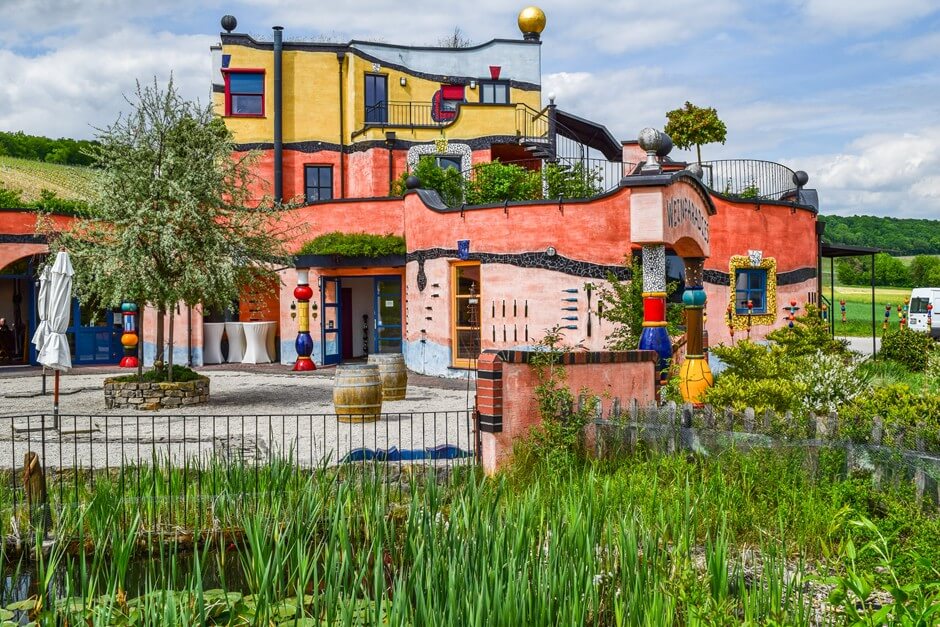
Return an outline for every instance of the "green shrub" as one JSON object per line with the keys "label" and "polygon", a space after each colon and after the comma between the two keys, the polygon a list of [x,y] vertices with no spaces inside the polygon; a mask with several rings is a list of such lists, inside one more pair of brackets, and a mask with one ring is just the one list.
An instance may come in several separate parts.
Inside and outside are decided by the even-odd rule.
{"label": "green shrub", "polygon": [[393,182],[391,193],[397,196],[403,195],[407,189],[406,184],[407,178],[412,175],[416,176],[419,180],[422,188],[435,190],[446,205],[452,207],[461,205],[464,201],[464,194],[465,180],[462,173],[453,168],[440,168],[433,158],[421,158],[413,172],[403,172],[397,180]]}
{"label": "green shrub", "polygon": [[[111,380],[117,382],[135,382],[158,383],[167,382],[168,369],[164,368],[155,368],[143,373],[142,378],[139,380],[136,374],[126,375],[115,377]],[[173,367],[173,383],[179,383],[188,382],[205,378],[204,376],[187,367],[175,365]]]}
{"label": "green shrub", "polygon": [[799,366],[795,372],[794,379],[804,390],[800,399],[801,413],[826,414],[837,411],[845,404],[867,389],[868,379],[859,368],[859,363],[855,360],[846,358],[836,353],[818,351],[813,355],[799,359]]}
{"label": "green shrub", "polygon": [[890,445],[911,447],[918,436],[923,437],[928,449],[935,450],[940,446],[940,394],[925,392],[915,393],[908,385],[897,384],[872,388],[857,396],[842,412],[844,419],[840,428],[843,434],[854,441],[869,442],[875,415],[882,418],[884,427],[883,443]]}
{"label": "green shrub", "polygon": [[390,234],[384,235],[378,235],[363,233],[353,233],[331,232],[319,236],[305,243],[300,249],[299,254],[322,255],[332,255],[348,257],[363,257],[374,258],[391,255],[404,255],[406,251],[405,241],[402,237]]}
{"label": "green shrub", "polygon": [[579,162],[571,166],[561,164],[549,163],[543,169],[546,188],[546,195],[547,199],[568,198],[589,198],[602,192],[601,181],[602,179],[599,168],[587,169],[583,163]]}
{"label": "green shrub", "polygon": [[750,378],[733,373],[724,372],[716,378],[716,384],[706,391],[705,402],[715,407],[724,408],[731,408],[737,411],[742,411],[750,406],[759,414],[769,409],[779,413],[798,410],[801,399],[805,393],[805,388],[799,383],[790,378]]}
{"label": "green shrub", "polygon": [[787,357],[791,358],[815,355],[819,351],[847,356],[849,352],[847,348],[847,342],[843,340],[837,340],[832,337],[828,322],[822,319],[817,308],[812,305],[807,305],[805,314],[795,318],[793,327],[783,327],[768,334],[767,338],[783,349]]}
{"label": "green shrub", "polygon": [[502,164],[499,160],[477,165],[473,167],[473,177],[466,185],[466,204],[474,205],[510,201],[520,201],[537,199],[541,197],[541,173],[536,170],[530,170],[515,164]]}
{"label": "green shrub", "polygon": [[899,362],[913,372],[925,372],[928,362],[928,354],[934,349],[934,342],[928,334],[914,331],[907,327],[888,332],[883,336],[880,355],[881,358]]}

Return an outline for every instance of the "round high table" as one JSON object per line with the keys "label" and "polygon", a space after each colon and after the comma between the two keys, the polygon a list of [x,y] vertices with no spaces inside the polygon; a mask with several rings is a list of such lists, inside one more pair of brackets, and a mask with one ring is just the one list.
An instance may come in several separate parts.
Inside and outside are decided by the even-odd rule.
{"label": "round high table", "polygon": [[246,347],[242,363],[258,364],[259,363],[270,363],[270,358],[267,352],[267,341],[266,337],[269,327],[269,323],[263,322],[247,322],[242,323],[246,342]]}
{"label": "round high table", "polygon": [[263,324],[267,325],[266,332],[266,347],[269,359],[269,361],[274,362],[276,355],[276,326],[278,324],[274,321],[264,321]]}
{"label": "round high table", "polygon": [[223,359],[221,348],[221,344],[225,323],[203,323],[203,364],[217,364],[222,363]]}
{"label": "round high table", "polygon": [[245,351],[245,336],[242,322],[225,322],[225,328],[226,334],[228,338],[228,356],[226,361],[229,363],[241,363],[243,359]]}

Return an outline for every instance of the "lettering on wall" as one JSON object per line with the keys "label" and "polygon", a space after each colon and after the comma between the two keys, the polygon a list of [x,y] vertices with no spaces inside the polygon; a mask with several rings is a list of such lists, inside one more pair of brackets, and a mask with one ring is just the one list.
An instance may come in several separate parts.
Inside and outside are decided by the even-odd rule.
{"label": "lettering on wall", "polygon": [[696,229],[706,243],[709,243],[709,222],[704,208],[696,204],[690,197],[674,197],[669,199],[666,205],[666,212],[667,224],[670,229],[678,229],[684,226],[688,225]]}

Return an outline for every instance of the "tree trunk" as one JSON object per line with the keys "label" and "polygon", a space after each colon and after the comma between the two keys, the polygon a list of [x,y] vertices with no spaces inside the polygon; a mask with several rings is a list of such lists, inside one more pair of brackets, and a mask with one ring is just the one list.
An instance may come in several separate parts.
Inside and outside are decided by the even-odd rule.
{"label": "tree trunk", "polygon": [[137,352],[138,363],[137,368],[138,382],[142,382],[143,366],[143,355],[144,335],[143,331],[144,311],[146,304],[145,303],[140,305],[138,309],[137,332],[138,337]]}
{"label": "tree trunk", "polygon": [[701,157],[700,144],[696,144],[697,154],[697,158],[699,165],[702,161]]}
{"label": "tree trunk", "polygon": [[174,344],[174,332],[175,310],[171,307],[169,319],[168,342],[169,347],[167,364],[168,381],[173,383],[173,366]]}
{"label": "tree trunk", "polygon": [[155,350],[154,363],[164,361],[164,326],[165,310],[161,305],[157,310],[156,323],[156,345]]}

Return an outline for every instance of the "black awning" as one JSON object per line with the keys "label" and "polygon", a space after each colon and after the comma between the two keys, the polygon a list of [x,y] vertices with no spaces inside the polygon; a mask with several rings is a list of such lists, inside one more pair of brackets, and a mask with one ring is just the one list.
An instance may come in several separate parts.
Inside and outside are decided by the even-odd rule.
{"label": "black awning", "polygon": [[566,137],[595,149],[602,153],[610,161],[622,161],[623,149],[621,143],[617,141],[605,126],[579,117],[556,108],[557,134]]}
{"label": "black awning", "polygon": [[821,256],[824,258],[836,258],[843,257],[866,256],[873,255],[884,251],[878,248],[829,244],[823,243],[821,250]]}

